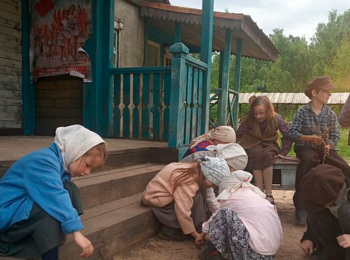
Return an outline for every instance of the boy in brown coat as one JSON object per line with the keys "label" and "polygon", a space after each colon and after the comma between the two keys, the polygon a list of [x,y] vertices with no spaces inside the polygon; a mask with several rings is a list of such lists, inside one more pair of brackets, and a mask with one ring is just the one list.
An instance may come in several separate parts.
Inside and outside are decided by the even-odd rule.
{"label": "boy in brown coat", "polygon": [[311,171],[303,177],[301,183],[300,202],[308,213],[307,222],[307,229],[301,240],[301,247],[307,255],[312,255],[315,259],[330,260],[350,260],[350,224],[349,179],[345,177],[341,170],[333,166],[325,164],[322,164],[311,169]]}

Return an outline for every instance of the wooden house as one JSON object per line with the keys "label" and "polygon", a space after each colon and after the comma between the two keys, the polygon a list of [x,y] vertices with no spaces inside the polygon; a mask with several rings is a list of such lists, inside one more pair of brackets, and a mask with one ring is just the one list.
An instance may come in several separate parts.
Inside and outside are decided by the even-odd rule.
{"label": "wooden house", "polygon": [[[218,124],[236,124],[238,115],[238,100],[241,56],[271,61],[277,60],[278,51],[271,41],[248,15],[218,12],[213,11],[213,0],[202,0],[202,10],[184,7],[172,6],[168,0],[141,1],[133,0],[90,0],[92,11],[92,34],[83,47],[91,59],[92,82],[86,83],[81,78],[65,75],[41,77],[33,83],[30,67],[31,8],[30,1],[20,0],[0,0],[0,68],[0,133],[32,135],[53,134],[55,127],[79,123],[106,137],[134,138],[167,141],[170,147],[181,149],[194,137],[206,131],[209,126],[209,114],[210,92],[219,100]],[[219,86],[210,86],[211,56],[212,51],[219,51],[221,57]],[[232,54],[236,55],[235,90],[228,91],[229,58]],[[229,92],[236,97],[228,100]],[[192,57],[191,53],[196,53],[199,59]],[[39,1],[44,3],[53,1]]]}

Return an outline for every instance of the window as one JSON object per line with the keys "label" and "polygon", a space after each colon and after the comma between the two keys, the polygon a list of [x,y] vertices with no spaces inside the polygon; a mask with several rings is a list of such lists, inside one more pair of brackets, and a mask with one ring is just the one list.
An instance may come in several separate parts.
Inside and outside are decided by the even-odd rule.
{"label": "window", "polygon": [[112,64],[115,68],[119,67],[119,34],[120,30],[116,29],[114,29],[114,33],[113,36],[114,40],[113,47],[113,55]]}
{"label": "window", "polygon": [[160,47],[160,45],[150,40],[147,40],[146,58],[145,65],[146,66],[159,66]]}

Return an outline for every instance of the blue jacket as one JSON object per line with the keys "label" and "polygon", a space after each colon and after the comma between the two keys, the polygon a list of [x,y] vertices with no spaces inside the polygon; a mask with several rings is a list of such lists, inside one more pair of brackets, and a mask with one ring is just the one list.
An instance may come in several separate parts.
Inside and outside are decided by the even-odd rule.
{"label": "blue jacket", "polygon": [[65,173],[62,155],[56,144],[52,143],[50,147],[39,150],[29,154],[23,157],[13,164],[0,181],[0,231],[4,231],[16,223],[22,220],[28,219],[34,203],[35,202],[50,215],[61,223],[62,231],[66,234],[83,229],[80,217],[72,204],[68,191],[64,189],[63,180],[70,180],[70,175]]}

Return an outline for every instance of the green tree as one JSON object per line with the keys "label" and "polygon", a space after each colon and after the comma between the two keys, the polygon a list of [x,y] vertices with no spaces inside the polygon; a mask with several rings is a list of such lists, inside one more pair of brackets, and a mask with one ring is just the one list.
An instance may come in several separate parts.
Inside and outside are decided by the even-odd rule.
{"label": "green tree", "polygon": [[341,92],[343,91],[345,92],[350,91],[350,44],[349,40],[345,39],[343,39],[340,46],[338,49],[334,58],[331,66],[326,66],[325,69],[325,74],[329,75],[333,80],[333,82],[337,85],[338,89],[336,89],[337,92]]}
{"label": "green tree", "polygon": [[317,27],[316,33],[312,39],[310,46],[312,56],[315,58],[314,72],[314,76],[318,76],[326,74],[326,68],[332,67],[333,60],[336,56],[337,52],[341,45],[343,40],[349,40],[350,34],[350,10],[344,12],[343,15],[338,15],[336,10],[334,10],[329,13],[328,19],[328,23],[319,23]]}
{"label": "green tree", "polygon": [[283,29],[275,29],[270,38],[276,46],[280,52],[280,54],[276,62],[271,67],[266,76],[267,78],[267,87],[270,92],[299,92],[303,90],[305,86],[312,76],[313,66],[313,60],[310,56],[308,44],[304,37],[295,37],[291,35],[287,37],[283,35]]}

